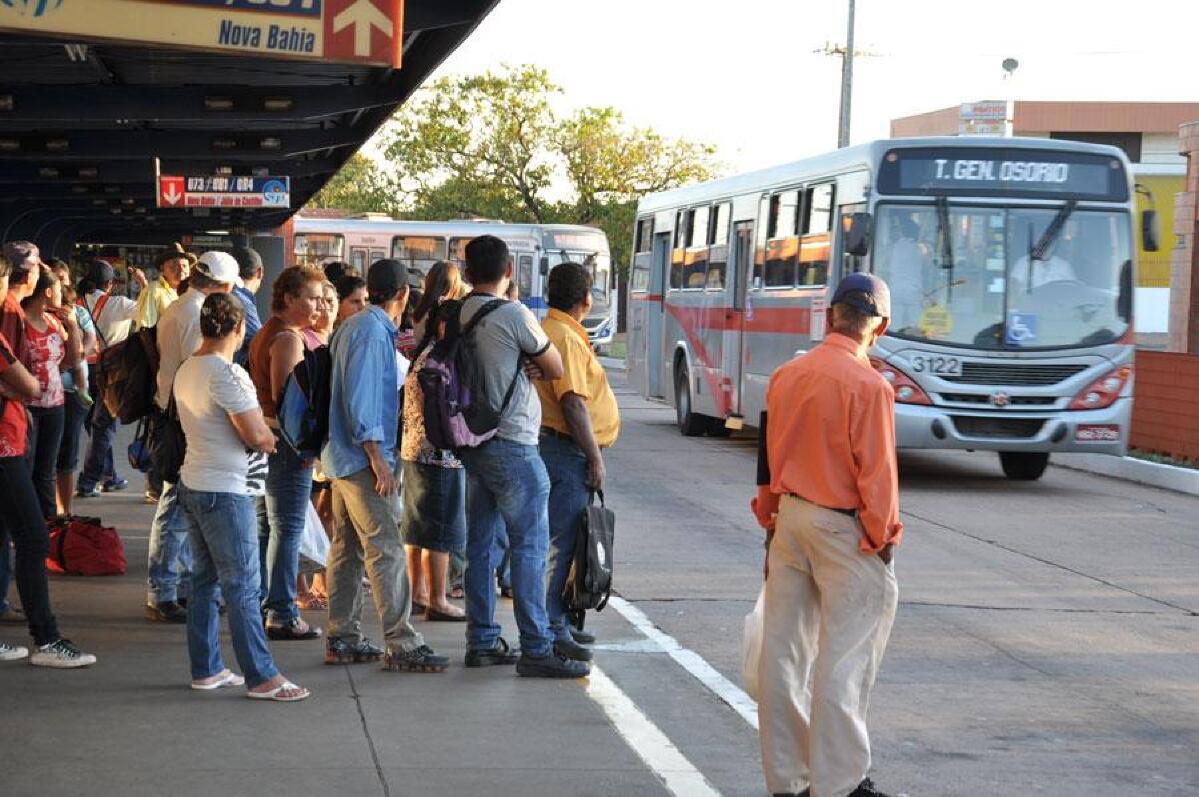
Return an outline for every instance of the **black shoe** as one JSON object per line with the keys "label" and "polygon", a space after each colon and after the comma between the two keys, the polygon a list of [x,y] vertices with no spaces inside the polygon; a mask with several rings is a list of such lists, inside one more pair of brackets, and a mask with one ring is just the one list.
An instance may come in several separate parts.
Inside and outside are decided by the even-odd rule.
{"label": "black shoe", "polygon": [[554,642],[554,650],[559,655],[572,660],[582,662],[590,662],[593,658],[593,652],[572,639],[561,639]]}
{"label": "black shoe", "polygon": [[428,645],[422,645],[415,649],[406,652],[398,648],[391,648],[384,654],[384,668],[391,671],[437,673],[443,672],[447,669],[449,662],[448,657],[437,654]]}
{"label": "black shoe", "polygon": [[121,477],[117,477],[104,483],[100,488],[102,492],[107,493],[123,491],[127,489],[129,485],[129,481]]}
{"label": "black shoe", "polygon": [[465,667],[478,667],[500,665],[515,665],[520,657],[519,650],[513,650],[501,636],[493,648],[484,650],[474,649],[468,650],[465,657]]}
{"label": "black shoe", "polygon": [[590,674],[590,665],[585,662],[569,659],[552,651],[540,657],[536,657],[526,653],[522,654],[516,666],[517,674],[526,677],[553,678],[570,679],[586,677]]}
{"label": "black shoe", "polygon": [[187,610],[176,601],[166,601],[155,604],[148,604],[145,608],[145,613],[147,620],[179,624],[185,624],[187,620]]}
{"label": "black shoe", "polygon": [[279,626],[273,625],[268,622],[266,626],[266,632],[269,639],[277,641],[297,641],[317,639],[324,635],[321,628],[310,625],[304,630],[300,631],[301,618],[295,617],[283,625]]}
{"label": "black shoe", "polygon": [[328,638],[326,647],[325,664],[351,664],[378,661],[384,656],[385,651],[372,643],[369,639],[363,636],[357,644],[351,644],[343,638]]}
{"label": "black shoe", "polygon": [[871,779],[865,778],[857,787],[854,791],[850,793],[847,797],[888,797],[890,796],[876,789]]}
{"label": "black shoe", "polygon": [[571,636],[575,642],[584,645],[590,645],[595,644],[596,640],[595,635],[580,629],[570,627],[569,629]]}
{"label": "black shoe", "polygon": [[797,793],[774,793],[771,797],[810,797],[810,789],[806,789],[801,792]]}

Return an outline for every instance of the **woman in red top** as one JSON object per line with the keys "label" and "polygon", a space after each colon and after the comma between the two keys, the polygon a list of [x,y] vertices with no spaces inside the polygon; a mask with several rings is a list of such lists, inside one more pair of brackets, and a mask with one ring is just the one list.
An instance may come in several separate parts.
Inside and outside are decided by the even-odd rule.
{"label": "woman in red top", "polygon": [[52,271],[43,265],[33,294],[21,303],[26,316],[24,337],[19,358],[39,381],[40,395],[27,403],[31,422],[31,468],[34,485],[43,516],[49,518],[56,514],[55,481],[55,467],[63,434],[65,416],[62,371],[74,368],[81,358],[81,335],[73,311],[62,306],[62,286]]}
{"label": "woman in red top", "polygon": [[[43,394],[38,381],[20,362],[5,338],[0,334],[0,500],[4,506],[6,530],[12,538],[15,550],[15,573],[18,591],[36,647],[29,661],[34,665],[61,668],[80,667],[95,663],[96,656],[84,653],[60,635],[50,606],[45,561],[49,551],[48,532],[25,460],[27,445],[26,411],[23,402],[35,400]],[[0,661],[24,658],[30,652],[24,647],[0,643]],[[0,257],[0,301],[7,295],[10,266],[6,258]]]}

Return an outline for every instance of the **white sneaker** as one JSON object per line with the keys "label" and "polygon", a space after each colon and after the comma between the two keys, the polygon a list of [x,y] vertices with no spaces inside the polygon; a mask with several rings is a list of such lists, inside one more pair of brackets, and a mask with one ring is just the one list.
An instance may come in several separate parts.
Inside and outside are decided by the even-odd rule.
{"label": "white sneaker", "polygon": [[22,646],[0,643],[0,661],[14,661],[22,659],[29,655],[28,649]]}
{"label": "white sneaker", "polygon": [[97,659],[94,655],[82,652],[67,639],[60,639],[55,642],[40,647],[30,655],[30,665],[57,668],[75,668],[84,667],[96,663]]}

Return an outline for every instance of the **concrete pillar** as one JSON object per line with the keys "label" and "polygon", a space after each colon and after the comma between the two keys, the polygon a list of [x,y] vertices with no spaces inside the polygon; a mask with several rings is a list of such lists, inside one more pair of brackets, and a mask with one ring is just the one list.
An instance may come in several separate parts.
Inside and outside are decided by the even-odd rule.
{"label": "concrete pillar", "polygon": [[1176,352],[1199,353],[1199,249],[1196,245],[1196,236],[1199,231],[1199,219],[1197,215],[1199,192],[1199,122],[1180,125],[1180,153],[1187,158],[1187,174],[1184,192],[1176,196],[1174,232],[1178,235],[1178,244],[1172,254],[1171,269],[1169,321],[1169,349]]}

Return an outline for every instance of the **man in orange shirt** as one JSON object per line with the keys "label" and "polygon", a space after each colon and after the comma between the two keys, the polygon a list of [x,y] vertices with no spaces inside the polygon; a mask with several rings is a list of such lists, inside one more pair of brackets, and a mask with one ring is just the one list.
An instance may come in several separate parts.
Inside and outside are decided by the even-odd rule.
{"label": "man in orange shirt", "polygon": [[767,786],[773,794],[821,797],[884,797],[865,776],[872,762],[866,724],[867,704],[896,611],[898,592],[891,556],[904,531],[899,519],[893,388],[871,367],[866,353],[889,326],[890,294],[887,285],[874,275],[854,273],[841,280],[831,303],[831,333],[817,349],[780,367],[772,377],[767,395],[766,470],[752,509],[767,533],[764,639],[759,668],[761,745]]}

